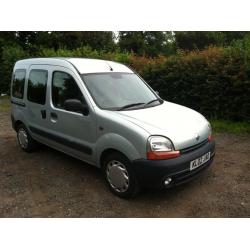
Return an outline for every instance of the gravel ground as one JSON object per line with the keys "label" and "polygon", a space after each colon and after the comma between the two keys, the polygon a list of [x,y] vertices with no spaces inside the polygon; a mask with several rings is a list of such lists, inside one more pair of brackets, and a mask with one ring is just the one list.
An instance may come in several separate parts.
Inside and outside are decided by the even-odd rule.
{"label": "gravel ground", "polygon": [[1,112],[0,117],[0,217],[250,217],[250,135],[215,134],[217,148],[215,160],[211,167],[196,179],[184,185],[167,190],[146,190],[138,196],[131,200],[123,200],[111,194],[104,181],[99,170],[71,157],[44,146],[36,152],[29,154],[23,152],[18,147],[15,134],[11,127],[9,112]]}

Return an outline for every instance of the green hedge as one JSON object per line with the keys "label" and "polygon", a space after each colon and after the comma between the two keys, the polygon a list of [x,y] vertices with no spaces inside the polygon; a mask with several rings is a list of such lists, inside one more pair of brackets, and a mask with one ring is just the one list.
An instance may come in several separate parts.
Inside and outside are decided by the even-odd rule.
{"label": "green hedge", "polygon": [[0,64],[0,94],[3,93],[9,93],[10,89],[11,76],[12,74],[13,67],[16,61],[21,59],[29,57],[28,53],[24,51],[21,47],[17,46],[12,46],[14,47],[4,47],[2,50]]}
{"label": "green hedge", "polygon": [[165,99],[174,102],[190,107],[213,119],[222,119],[240,121],[250,121],[250,64],[244,55],[237,53],[232,49],[225,49],[211,48],[202,52],[191,53],[187,55],[171,58],[167,60],[161,65],[156,65],[145,68],[142,74],[152,87],[160,92],[161,96]]}
{"label": "green hedge", "polygon": [[107,53],[103,51],[98,52],[88,47],[79,48],[71,51],[62,49],[56,51],[46,48],[33,48],[28,51],[24,51],[21,47],[4,47],[2,51],[2,56],[0,64],[0,92],[8,92],[11,79],[11,73],[14,63],[19,59],[31,57],[44,57],[63,56],[98,58],[112,60],[124,63],[132,67],[156,90],[160,92],[160,96],[166,100],[185,105],[198,111],[210,118],[243,121],[250,121],[250,42],[245,41],[228,48],[209,48],[203,51],[196,51],[187,53],[179,52],[176,56],[151,59],[143,57],[138,57],[132,54],[120,53]]}

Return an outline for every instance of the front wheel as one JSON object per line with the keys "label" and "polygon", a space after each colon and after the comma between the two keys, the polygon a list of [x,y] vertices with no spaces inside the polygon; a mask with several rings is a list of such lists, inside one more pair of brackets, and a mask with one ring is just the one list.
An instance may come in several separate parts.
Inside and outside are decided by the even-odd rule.
{"label": "front wheel", "polygon": [[104,175],[109,187],[114,194],[120,197],[125,198],[129,198],[134,196],[138,193],[139,189],[139,186],[134,172],[131,164],[129,160],[123,155],[117,152],[114,152],[109,155],[104,159],[103,166]]}

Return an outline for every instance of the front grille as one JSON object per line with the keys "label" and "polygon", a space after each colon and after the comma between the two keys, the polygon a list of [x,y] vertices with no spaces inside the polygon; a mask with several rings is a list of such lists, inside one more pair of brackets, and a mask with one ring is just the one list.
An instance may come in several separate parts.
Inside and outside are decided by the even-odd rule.
{"label": "front grille", "polygon": [[[177,175],[174,177],[174,181],[175,185],[179,185],[186,182],[190,180],[196,176],[201,172],[210,166],[210,161],[208,162],[194,170],[190,171],[186,171]],[[213,160],[213,157],[212,158]]]}
{"label": "front grille", "polygon": [[208,139],[205,140],[197,144],[190,147],[188,147],[184,149],[181,150],[181,154],[184,154],[192,151],[201,147],[208,142]]}

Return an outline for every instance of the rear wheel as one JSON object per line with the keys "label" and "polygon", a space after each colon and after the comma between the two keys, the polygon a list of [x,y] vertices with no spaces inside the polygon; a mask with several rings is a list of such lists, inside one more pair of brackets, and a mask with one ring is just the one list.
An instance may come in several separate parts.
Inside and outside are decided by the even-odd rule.
{"label": "rear wheel", "polygon": [[22,124],[19,124],[17,128],[17,139],[20,147],[23,151],[27,152],[31,152],[36,149],[38,144],[30,135],[26,127]]}
{"label": "rear wheel", "polygon": [[120,153],[116,152],[113,152],[104,159],[103,164],[103,171],[107,182],[109,187],[114,194],[120,197],[125,198],[129,198],[134,196],[138,193],[139,189],[139,186],[134,172],[132,166],[130,162],[125,156]]}

